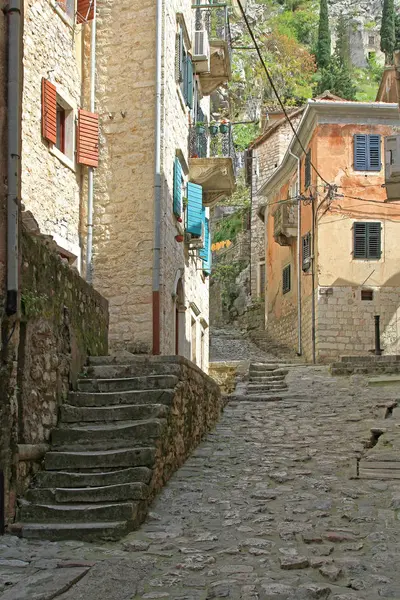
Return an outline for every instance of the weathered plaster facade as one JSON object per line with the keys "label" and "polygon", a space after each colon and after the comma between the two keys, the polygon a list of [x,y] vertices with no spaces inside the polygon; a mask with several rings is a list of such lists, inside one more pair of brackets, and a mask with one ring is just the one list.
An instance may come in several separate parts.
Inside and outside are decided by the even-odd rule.
{"label": "weathered plaster facade", "polygon": [[[56,4],[53,0],[25,0],[24,13],[23,54],[22,142],[22,169],[21,198],[26,209],[31,211],[39,224],[42,233],[53,236],[60,247],[78,258],[77,266],[80,267],[80,241],[79,236],[80,214],[80,186],[81,168],[76,164],[74,148],[72,152],[72,159],[66,164],[61,155],[51,144],[42,138],[41,124],[42,116],[42,97],[41,82],[44,77],[56,85],[57,91],[74,110],[74,120],[77,116],[77,109],[81,104],[81,66],[82,62],[81,39],[81,25],[74,24]],[[75,127],[71,129],[73,136]]]}
{"label": "weathered plaster facade", "polygon": [[[134,3],[122,0],[117,4],[109,0],[99,0],[97,86],[97,107],[101,120],[100,163],[95,182],[94,284],[110,301],[110,344],[115,347],[125,347],[135,352],[151,352],[153,332],[152,280],[153,272],[154,218],[155,102],[156,68],[155,60],[156,10],[154,2]],[[208,279],[203,276],[200,260],[174,237],[183,232],[173,213],[173,189],[174,161],[178,152],[188,164],[188,136],[191,117],[175,79],[175,44],[178,22],[184,22],[192,43],[194,19],[191,3],[185,0],[163,3],[162,132],[161,163],[162,176],[161,225],[160,349],[162,354],[176,354],[176,318],[181,319],[179,353],[191,357],[192,333],[192,320],[196,320],[196,363],[207,368],[208,354]],[[177,286],[181,279],[184,297],[180,299],[180,316],[176,316],[177,302]],[[202,99],[201,106],[206,115],[209,111],[208,99]],[[202,338],[204,346],[203,351],[199,345]],[[130,57],[129,63],[124,62],[126,55]]]}
{"label": "weathered plaster facade", "polygon": [[[316,359],[322,362],[332,360],[342,354],[367,354],[374,346],[374,314],[381,314],[382,346],[387,353],[398,353],[400,347],[399,324],[400,252],[397,241],[400,234],[400,204],[396,202],[386,203],[383,166],[380,171],[355,171],[354,166],[354,134],[380,134],[383,158],[383,138],[398,131],[399,124],[397,105],[327,102],[321,101],[308,105],[299,129],[300,140],[307,149],[311,149],[312,161],[325,181],[338,186],[337,193],[328,200],[323,182],[312,169],[311,186],[316,208],[322,202],[316,217],[314,256],[315,288],[315,345]],[[263,189],[269,207],[265,208],[267,237],[266,261],[267,267],[267,294],[266,311],[267,331],[279,342],[297,350],[298,299],[297,290],[297,234],[287,238],[289,245],[281,246],[274,239],[275,215],[282,205],[276,203],[288,197],[290,185],[296,177],[296,161],[287,154],[281,167]],[[381,222],[381,259],[355,259],[353,255],[353,226],[357,222]],[[312,336],[311,302],[313,294],[311,268],[301,274],[303,343],[303,353],[306,359],[312,360]],[[301,236],[312,231],[312,204],[301,204]],[[291,289],[283,295],[282,287],[282,270],[287,265],[291,266]],[[372,300],[361,300],[361,291],[372,292]],[[297,156],[302,154],[295,140],[290,147]],[[303,157],[301,179],[305,177]],[[310,195],[302,183],[303,194]]]}

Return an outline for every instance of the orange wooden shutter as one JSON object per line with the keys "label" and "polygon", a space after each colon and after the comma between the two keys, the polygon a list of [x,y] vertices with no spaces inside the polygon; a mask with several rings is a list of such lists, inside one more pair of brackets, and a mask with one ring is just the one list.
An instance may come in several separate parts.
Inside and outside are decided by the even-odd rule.
{"label": "orange wooden shutter", "polygon": [[49,81],[43,78],[42,81],[42,134],[45,139],[55,144],[57,139],[57,100],[56,87]]}
{"label": "orange wooden shutter", "polygon": [[78,0],[77,5],[77,23],[79,24],[94,19],[94,0]]}
{"label": "orange wooden shutter", "polygon": [[99,143],[99,118],[97,114],[80,109],[78,118],[77,153],[77,159],[78,163],[94,167],[98,167],[99,151],[98,145]]}

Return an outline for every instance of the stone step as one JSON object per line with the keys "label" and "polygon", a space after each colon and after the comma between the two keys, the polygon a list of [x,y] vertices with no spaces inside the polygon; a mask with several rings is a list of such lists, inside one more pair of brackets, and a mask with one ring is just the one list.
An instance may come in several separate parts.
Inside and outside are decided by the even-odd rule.
{"label": "stone step", "polygon": [[159,389],[170,389],[175,387],[179,381],[178,377],[171,375],[152,375],[150,376],[102,379],[82,378],[78,380],[78,391],[89,392],[114,392],[138,390]]}
{"label": "stone step", "polygon": [[282,400],[281,396],[277,394],[265,394],[256,393],[252,394],[247,394],[245,395],[232,397],[233,402],[235,400],[247,402],[277,402]]}
{"label": "stone step", "polygon": [[354,363],[359,364],[368,363],[366,364],[375,363],[388,363],[386,362],[395,363],[400,363],[400,355],[384,355],[378,356],[371,353],[370,355],[341,356],[340,362],[345,363]]}
{"label": "stone step", "polygon": [[288,388],[287,384],[283,383],[277,384],[279,383],[267,385],[268,384],[253,384],[249,383],[247,387],[247,390],[251,392],[252,391],[282,390],[286,390]]}
{"label": "stone step", "polygon": [[91,365],[85,368],[84,372],[89,378],[104,379],[118,378],[135,377],[160,376],[166,376],[171,375],[178,376],[180,372],[180,365],[176,363],[165,362],[153,364],[147,364],[135,361],[131,363],[125,364],[95,365]]}
{"label": "stone step", "polygon": [[113,503],[81,504],[35,504],[22,500],[18,509],[18,520],[28,523],[53,523],[78,522],[83,523],[87,522],[122,521],[134,522],[138,514],[138,502],[117,502]]}
{"label": "stone step", "polygon": [[93,406],[95,407],[121,405],[132,405],[137,404],[141,405],[148,404],[162,404],[167,406],[171,405],[174,395],[174,389],[156,389],[152,390],[139,390],[115,392],[70,392],[68,398],[68,404],[74,406],[89,407]]}
{"label": "stone step", "polygon": [[21,537],[34,540],[41,539],[52,541],[65,540],[71,539],[76,540],[95,541],[99,540],[110,541],[118,540],[129,532],[133,527],[126,521],[117,521],[115,522],[71,523],[73,522],[57,523],[25,523],[22,525],[17,525],[18,529],[18,533]]}
{"label": "stone step", "polygon": [[52,431],[51,440],[53,448],[62,448],[66,450],[82,448],[90,448],[93,450],[99,450],[107,445],[107,448],[124,448],[130,440],[135,440],[135,446],[146,446],[149,442],[156,440],[161,434],[166,425],[166,420],[160,419],[153,419],[145,421],[126,421],[113,423],[76,425],[68,425],[63,423],[57,428]]}
{"label": "stone step", "polygon": [[68,469],[91,469],[125,467],[153,467],[155,459],[155,447],[128,448],[130,447],[110,450],[88,451],[68,451],[48,452],[45,456],[45,469],[49,471]]}
{"label": "stone step", "polygon": [[97,487],[117,485],[139,482],[149,484],[152,476],[152,470],[147,467],[134,467],[110,471],[90,472],[47,471],[41,471],[35,477],[35,486],[45,488],[74,488]]}
{"label": "stone step", "polygon": [[267,376],[257,376],[251,375],[249,376],[249,380],[250,382],[259,383],[267,383],[280,382],[285,380],[285,376],[284,375],[274,376],[275,375]]}
{"label": "stone step", "polygon": [[90,503],[111,502],[115,502],[127,500],[146,500],[149,496],[149,488],[146,484],[138,482],[98,487],[68,488],[30,488],[26,495],[26,499],[33,504],[56,504],[79,503],[85,504]]}
{"label": "stone step", "polygon": [[289,373],[287,368],[283,368],[280,366],[275,367],[277,368],[264,370],[250,368],[249,371],[249,375],[252,376],[278,376],[282,375],[285,376]]}
{"label": "stone step", "polygon": [[66,404],[60,408],[60,420],[64,423],[97,422],[134,421],[155,418],[165,418],[168,413],[168,408],[162,404],[140,404],[117,406],[87,407],[78,407]]}
{"label": "stone step", "polygon": [[249,368],[249,372],[268,371],[273,371],[279,368],[279,363],[251,363]]}

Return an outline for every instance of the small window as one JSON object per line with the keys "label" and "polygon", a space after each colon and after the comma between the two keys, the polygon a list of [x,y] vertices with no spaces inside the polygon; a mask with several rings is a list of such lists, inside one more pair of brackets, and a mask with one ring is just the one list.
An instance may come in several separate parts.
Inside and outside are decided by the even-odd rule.
{"label": "small window", "polygon": [[354,242],[353,255],[354,259],[365,259],[374,260],[381,258],[381,222],[356,222],[354,225]]}
{"label": "small window", "polygon": [[56,117],[57,115],[56,128],[56,142],[55,146],[65,155],[65,135],[66,113],[64,107],[57,103],[57,110]]}
{"label": "small window", "polygon": [[310,268],[311,264],[311,234],[310,232],[303,236],[302,239],[302,270],[307,272]]}
{"label": "small window", "polygon": [[288,265],[283,269],[283,294],[290,292],[291,288],[291,267],[292,266]]}
{"label": "small window", "polygon": [[375,36],[371,35],[369,37],[369,46],[375,46]]}
{"label": "small window", "polygon": [[56,0],[56,5],[64,11],[71,20],[73,20],[75,12],[75,0]]}
{"label": "small window", "polygon": [[369,135],[363,134],[356,134],[354,137],[354,169],[357,171],[374,171],[379,172],[381,169],[381,136],[374,134]]}
{"label": "small window", "polygon": [[305,164],[305,187],[306,189],[310,187],[311,183],[311,148],[306,155]]}
{"label": "small window", "polygon": [[364,301],[372,301],[373,299],[373,290],[361,290],[361,300]]}
{"label": "small window", "polygon": [[179,30],[176,36],[175,61],[175,76],[176,82],[179,86],[184,99],[187,106],[191,109],[193,108],[194,84],[194,73],[192,60],[185,46],[184,39],[184,35],[182,26],[179,26]]}
{"label": "small window", "polygon": [[265,295],[266,281],[266,268],[265,261],[264,263],[263,261],[259,263],[259,296],[263,299]]}

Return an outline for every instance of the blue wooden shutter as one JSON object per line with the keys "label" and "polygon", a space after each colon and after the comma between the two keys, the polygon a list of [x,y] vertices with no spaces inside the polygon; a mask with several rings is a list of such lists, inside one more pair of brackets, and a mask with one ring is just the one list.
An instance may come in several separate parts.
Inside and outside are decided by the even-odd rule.
{"label": "blue wooden shutter", "polygon": [[203,217],[202,194],[202,186],[194,183],[188,183],[187,189],[188,191],[187,223],[187,232],[200,237],[202,233]]}
{"label": "blue wooden shutter", "polygon": [[367,135],[363,134],[356,134],[354,137],[354,169],[356,170],[363,171],[368,170],[368,140]]}
{"label": "blue wooden shutter", "polygon": [[207,255],[207,259],[203,263],[203,271],[208,275],[211,273],[212,263],[211,237],[210,227],[209,223],[209,219],[205,219],[205,248]]}
{"label": "blue wooden shutter", "polygon": [[203,208],[202,217],[203,221],[202,222],[202,226],[204,230],[204,244],[203,248],[199,250],[199,257],[204,261],[202,262],[207,261],[208,256],[207,252],[206,239],[206,220],[207,222],[206,215],[206,210],[204,206]]}
{"label": "blue wooden shutter", "polygon": [[187,104],[190,109],[194,108],[193,107],[193,64],[191,59],[188,55],[187,58]]}
{"label": "blue wooden shutter", "polygon": [[354,258],[362,259],[367,258],[367,223],[360,222],[358,223],[354,223],[354,245],[353,254]]}
{"label": "blue wooden shutter", "polygon": [[368,171],[381,171],[381,136],[379,135],[372,134],[368,136]]}
{"label": "blue wooden shutter", "polygon": [[371,222],[367,224],[367,257],[370,259],[381,259],[381,222]]}
{"label": "blue wooden shutter", "polygon": [[173,197],[173,211],[176,216],[180,217],[182,212],[182,170],[180,162],[178,158],[175,158],[174,169]]}

